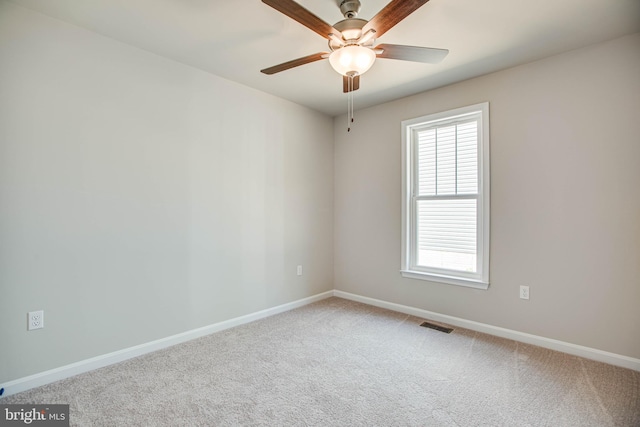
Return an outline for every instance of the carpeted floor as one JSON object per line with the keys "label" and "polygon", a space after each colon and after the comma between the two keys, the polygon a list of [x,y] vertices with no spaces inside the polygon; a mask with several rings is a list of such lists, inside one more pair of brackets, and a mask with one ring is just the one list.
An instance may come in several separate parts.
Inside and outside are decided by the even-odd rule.
{"label": "carpeted floor", "polygon": [[421,319],[337,298],[331,298],[314,304],[58,382],[4,398],[0,403],[70,403],[71,426],[233,426],[237,425],[318,426],[640,426],[640,372],[625,369],[459,328],[448,334],[420,327]]}

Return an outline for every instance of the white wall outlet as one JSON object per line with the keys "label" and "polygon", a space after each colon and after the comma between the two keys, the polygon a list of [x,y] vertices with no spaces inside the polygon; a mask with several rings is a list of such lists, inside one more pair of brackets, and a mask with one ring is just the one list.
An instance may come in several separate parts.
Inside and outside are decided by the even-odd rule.
{"label": "white wall outlet", "polygon": [[297,274],[298,276],[302,276],[303,274],[303,269],[302,265],[298,265],[297,268]]}
{"label": "white wall outlet", "polygon": [[520,298],[522,299],[529,300],[529,286],[520,286]]}
{"label": "white wall outlet", "polygon": [[40,311],[29,312],[28,315],[28,330],[40,329],[44,327],[44,313],[41,309]]}

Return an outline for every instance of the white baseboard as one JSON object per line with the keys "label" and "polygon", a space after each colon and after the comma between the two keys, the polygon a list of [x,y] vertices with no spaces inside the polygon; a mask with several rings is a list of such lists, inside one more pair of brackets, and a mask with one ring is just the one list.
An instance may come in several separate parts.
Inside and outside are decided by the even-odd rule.
{"label": "white baseboard", "polygon": [[630,357],[556,340],[499,327],[468,320],[452,316],[437,313],[417,308],[389,302],[336,290],[334,290],[332,295],[342,298],[382,308],[444,323],[472,330],[545,348],[630,369],[640,371],[640,359]]}
{"label": "white baseboard", "polygon": [[554,350],[622,367],[640,371],[640,359],[633,358],[604,351],[490,325],[403,305],[349,293],[337,290],[333,290],[295,301],[210,325],[139,345],[81,361],[57,368],[0,384],[5,391],[3,396],[7,396],[126,360],[197,338],[284,312],[334,296],[427,319],[434,320],[456,326]]}
{"label": "white baseboard", "polygon": [[24,391],[93,370],[120,362],[197,338],[271,316],[322,300],[333,296],[333,291],[328,291],[316,295],[253,313],[224,321],[132,347],[77,362],[57,368],[21,378],[0,385],[4,390],[3,397]]}

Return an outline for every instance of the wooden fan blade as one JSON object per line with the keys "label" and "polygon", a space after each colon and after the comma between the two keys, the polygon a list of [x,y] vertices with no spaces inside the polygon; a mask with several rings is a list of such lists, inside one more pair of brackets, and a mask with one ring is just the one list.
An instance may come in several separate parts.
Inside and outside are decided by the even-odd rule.
{"label": "wooden fan blade", "polygon": [[292,0],[261,0],[266,4],[277,10],[287,16],[303,25],[325,38],[326,39],[331,32],[341,38],[341,33],[324,21],[294,1]]}
{"label": "wooden fan blade", "polygon": [[328,56],[328,52],[321,52],[299,58],[277,65],[261,70],[262,73],[270,75],[293,68],[327,58]]}
{"label": "wooden fan blade", "polygon": [[350,91],[349,88],[349,77],[347,76],[343,76],[343,92],[345,93],[357,90],[359,89],[360,77],[360,75],[357,75],[353,77],[353,86]]}
{"label": "wooden fan blade", "polygon": [[362,32],[363,34],[373,28],[376,32],[376,38],[378,38],[409,15],[429,1],[430,0],[392,0],[375,16],[363,27]]}
{"label": "wooden fan blade", "polygon": [[401,60],[434,64],[441,62],[446,57],[449,52],[447,49],[441,49],[391,44],[381,44],[375,47],[384,51],[376,56],[379,58],[394,59]]}

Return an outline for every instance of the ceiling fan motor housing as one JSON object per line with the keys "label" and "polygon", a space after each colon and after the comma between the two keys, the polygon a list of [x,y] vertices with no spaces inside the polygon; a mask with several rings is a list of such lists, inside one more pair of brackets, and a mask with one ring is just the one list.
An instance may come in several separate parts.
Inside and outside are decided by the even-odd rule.
{"label": "ceiling fan motor housing", "polygon": [[361,7],[361,4],[359,0],[342,0],[339,6],[341,12],[345,18],[355,18],[359,12]]}
{"label": "ceiling fan motor housing", "polygon": [[[340,31],[347,45],[354,44],[362,36],[362,28],[366,25],[368,21],[358,18],[348,18],[334,24],[334,28]],[[338,49],[342,46],[329,38],[329,46],[332,51]],[[369,45],[373,44],[373,39],[369,42],[362,45]]]}

